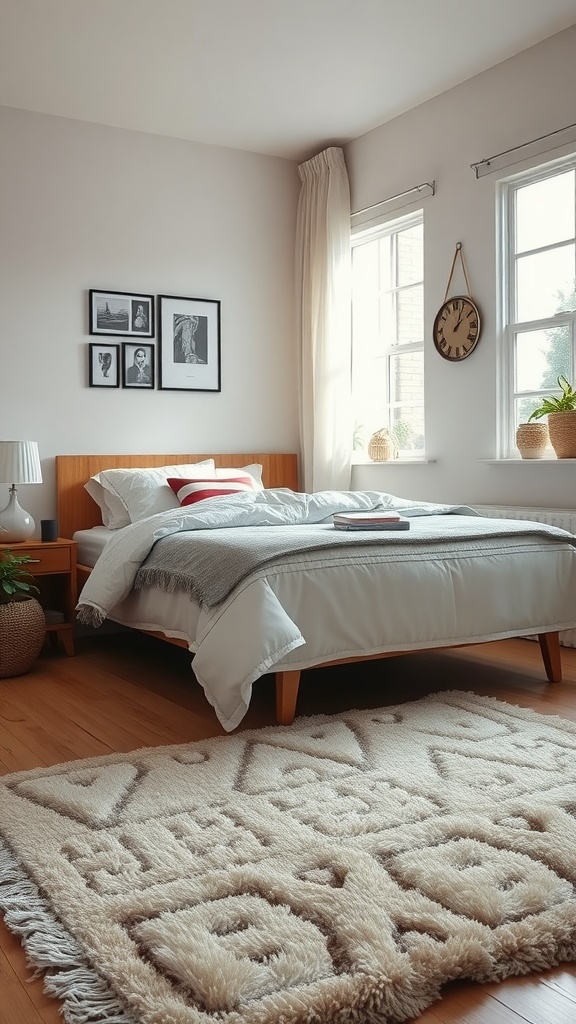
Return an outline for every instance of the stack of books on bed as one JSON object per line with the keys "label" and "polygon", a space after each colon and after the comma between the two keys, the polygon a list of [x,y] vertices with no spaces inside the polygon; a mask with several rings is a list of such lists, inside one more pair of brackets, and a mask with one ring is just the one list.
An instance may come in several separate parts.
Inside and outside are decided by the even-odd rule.
{"label": "stack of books on bed", "polygon": [[333,523],[336,529],[357,530],[409,530],[411,521],[395,512],[381,511],[360,511],[358,512],[343,512],[334,514]]}

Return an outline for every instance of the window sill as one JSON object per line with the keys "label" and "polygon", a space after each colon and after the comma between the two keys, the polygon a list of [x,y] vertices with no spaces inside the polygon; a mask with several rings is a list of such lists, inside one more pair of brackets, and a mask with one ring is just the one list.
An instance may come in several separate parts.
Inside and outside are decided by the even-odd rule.
{"label": "window sill", "polygon": [[508,467],[513,466],[558,465],[567,464],[576,464],[576,459],[570,458],[559,459],[554,457],[538,459],[530,459],[514,458],[491,459],[480,459],[476,461],[489,465],[500,466],[504,466]]}
{"label": "window sill", "polygon": [[367,456],[357,455],[353,455],[351,461],[351,465],[372,466],[380,466],[384,465],[388,466],[397,465],[409,466],[418,465],[425,465],[437,462],[436,458],[417,457],[419,458],[394,458],[380,461],[372,460]]}

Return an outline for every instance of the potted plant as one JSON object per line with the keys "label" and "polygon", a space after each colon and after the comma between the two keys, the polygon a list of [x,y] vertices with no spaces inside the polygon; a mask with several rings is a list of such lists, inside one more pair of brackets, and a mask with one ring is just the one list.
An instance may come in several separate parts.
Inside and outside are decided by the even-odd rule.
{"label": "potted plant", "polygon": [[27,553],[14,553],[10,550],[5,549],[0,552],[0,678],[10,677],[23,674],[29,670],[40,652],[46,635],[46,626],[44,612],[35,595],[39,593],[33,577],[24,566],[34,561]]}
{"label": "potted plant", "polygon": [[534,410],[530,416],[528,422],[547,416],[550,441],[558,458],[576,458],[576,391],[563,374],[556,379],[562,395],[543,399],[541,406]]}

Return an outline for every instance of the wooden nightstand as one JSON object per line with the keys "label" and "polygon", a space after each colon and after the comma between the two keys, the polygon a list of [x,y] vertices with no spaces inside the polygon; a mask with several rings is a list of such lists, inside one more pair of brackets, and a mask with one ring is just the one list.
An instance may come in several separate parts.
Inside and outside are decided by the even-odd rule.
{"label": "wooden nightstand", "polygon": [[60,641],[68,657],[74,655],[73,632],[77,597],[76,562],[76,541],[59,538],[53,542],[42,542],[34,539],[16,544],[0,544],[0,550],[8,549],[16,553],[26,553],[35,561],[24,566],[35,578],[40,591],[38,599],[44,608],[62,614],[64,621],[51,623],[47,621],[47,632]]}

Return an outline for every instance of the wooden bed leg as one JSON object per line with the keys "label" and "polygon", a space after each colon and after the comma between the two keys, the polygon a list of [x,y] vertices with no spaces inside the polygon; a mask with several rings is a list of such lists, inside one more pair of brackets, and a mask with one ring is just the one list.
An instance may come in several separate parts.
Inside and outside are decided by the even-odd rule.
{"label": "wooden bed leg", "polygon": [[289,725],[293,723],[295,717],[297,700],[300,680],[300,670],[291,670],[293,671],[275,672],[276,690],[276,723],[279,725]]}
{"label": "wooden bed leg", "polygon": [[538,637],[543,661],[547,677],[550,682],[560,682],[562,679],[562,670],[559,637],[559,632],[541,633]]}

